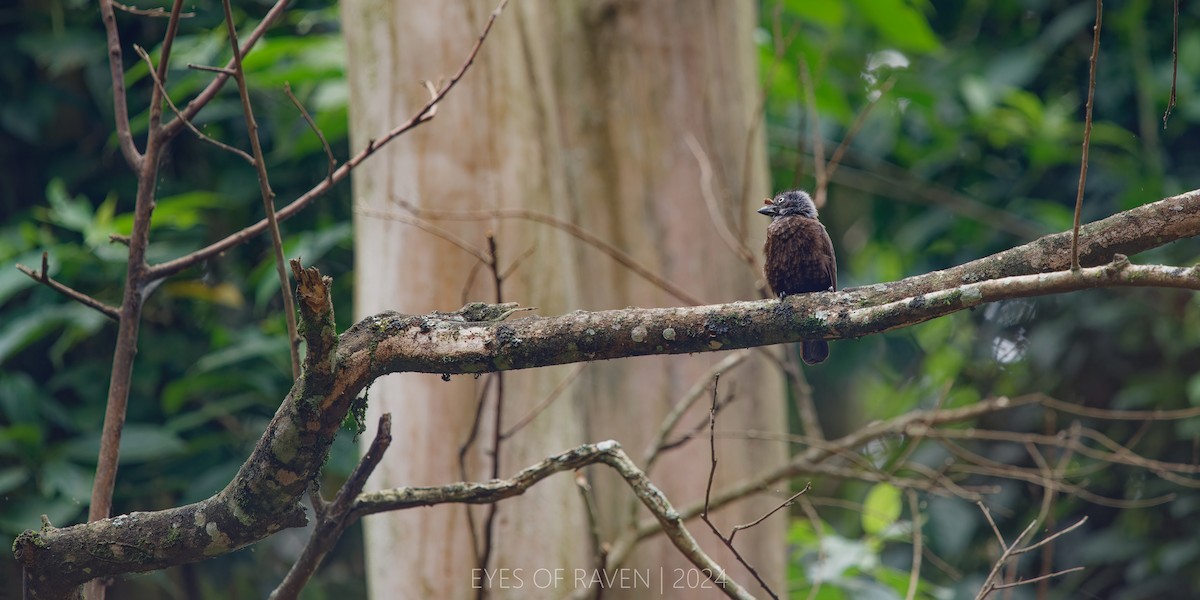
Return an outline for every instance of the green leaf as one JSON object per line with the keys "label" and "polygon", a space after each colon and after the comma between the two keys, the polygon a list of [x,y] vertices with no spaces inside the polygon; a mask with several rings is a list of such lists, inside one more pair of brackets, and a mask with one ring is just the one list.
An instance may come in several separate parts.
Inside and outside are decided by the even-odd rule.
{"label": "green leaf", "polygon": [[[109,235],[114,234],[113,220],[117,198],[116,193],[110,193],[96,209],[92,219],[85,231],[85,240],[88,246],[92,248],[110,247]],[[118,247],[118,253],[123,257],[127,256],[127,251]]]}
{"label": "green leaf", "polygon": [[107,321],[105,317],[92,309],[76,304],[61,304],[47,307],[29,312],[21,316],[10,319],[0,327],[0,365],[26,346],[60,328],[74,329],[76,333],[92,333]]}
{"label": "green leaf", "polygon": [[[167,421],[163,428],[169,431],[177,433],[196,428],[216,419],[236,416],[239,412],[253,406],[258,403],[260,396],[248,393],[244,393],[206,402],[194,410],[189,411]],[[199,390],[211,394],[218,392],[218,388]]]}
{"label": "green leaf", "polygon": [[61,498],[50,500],[33,495],[17,498],[4,504],[4,510],[0,512],[0,530],[13,534],[29,529],[37,530],[41,525],[40,515],[46,515],[52,524],[57,525],[69,524],[75,517],[81,513],[86,505],[86,497],[84,503]]}
{"label": "green leaf", "polygon": [[824,555],[824,559],[814,565],[810,576],[815,580],[829,581],[858,573],[871,571],[879,565],[879,555],[871,545],[859,540],[848,539],[835,534],[824,536],[821,541],[821,550]]}
{"label": "green leaf", "polygon": [[92,485],[93,473],[73,463],[62,460],[54,460],[42,466],[40,487],[46,496],[60,496],[81,502],[89,501]]}
{"label": "green leaf", "polygon": [[245,334],[238,342],[231,346],[206,355],[195,363],[195,369],[197,373],[202,373],[215,370],[254,358],[263,358],[267,360],[281,356],[288,357],[288,344],[286,336],[269,336],[257,331],[252,331]]}
{"label": "green leaf", "polygon": [[899,489],[889,484],[880,483],[873,486],[866,497],[862,514],[862,525],[865,532],[870,535],[877,535],[896,522],[901,513],[901,493]]}
{"label": "green leaf", "polygon": [[186,280],[168,283],[164,287],[164,293],[173,298],[186,298],[236,309],[242,307],[245,302],[241,289],[229,282],[218,282],[211,285],[200,280]]}
{"label": "green leaf", "polygon": [[[4,304],[9,298],[24,289],[34,286],[37,282],[25,274],[10,266],[14,264],[20,264],[40,272],[42,251],[38,250],[25,253],[18,256],[11,260],[5,260],[5,268],[0,268],[0,305]],[[58,271],[60,264],[51,260],[48,265],[49,275],[53,277]]]}
{"label": "green leaf", "polygon": [[864,16],[884,39],[904,50],[926,53],[937,51],[941,48],[940,42],[930,27],[927,18],[914,7],[902,0],[855,0],[859,13]]}
{"label": "green leaf", "polygon": [[22,485],[29,478],[29,471],[26,467],[17,465],[0,470],[0,494],[6,494]]}
{"label": "green leaf", "polygon": [[784,5],[787,12],[796,16],[804,22],[812,22],[830,29],[842,27],[846,19],[846,12],[845,5],[840,2],[814,2],[810,0],[787,0]]}
{"label": "green leaf", "polygon": [[[301,232],[290,236],[284,245],[284,255],[301,257],[311,265],[323,257],[332,249],[339,246],[349,247],[353,241],[351,224],[347,222],[334,225],[318,230]],[[250,279],[255,282],[255,305],[260,308],[280,293],[280,285],[273,256],[269,255],[251,273]]]}
{"label": "green leaf", "polygon": [[17,424],[0,428],[0,455],[22,455],[27,459],[37,457],[44,449],[44,432],[38,425],[22,424]]}
{"label": "green leaf", "polygon": [[[163,431],[159,426],[144,424],[127,424],[123,430],[120,446],[120,465],[130,465],[154,460],[158,461],[183,452],[186,448],[184,441],[176,435]],[[65,446],[64,456],[73,460],[95,462],[99,451],[100,434],[98,431],[90,435],[74,440]]]}
{"label": "green leaf", "polygon": [[1031,211],[1032,215],[1036,220],[1049,226],[1052,230],[1059,231],[1064,231],[1072,227],[1074,213],[1072,208],[1067,207],[1060,203],[1039,200],[1034,203]]}
{"label": "green leaf", "polygon": [[1186,392],[1189,404],[1192,406],[1200,406],[1200,373],[1198,373],[1189,378],[1186,387]]}
{"label": "green leaf", "polygon": [[17,38],[17,46],[42,66],[52,75],[57,77],[84,67],[99,54],[104,54],[104,38],[92,29],[72,29],[68,31],[57,27],[55,33],[24,33]]}
{"label": "green leaf", "polygon": [[46,189],[46,199],[50,206],[49,211],[44,212],[45,220],[69,230],[85,234],[92,222],[93,212],[90,202],[83,196],[70,197],[65,184],[59,177],[51,180]]}
{"label": "green leaf", "polygon": [[[206,210],[221,208],[225,199],[218,193],[207,191],[193,191],[162,198],[156,201],[156,207],[152,218],[151,231],[167,228],[182,230],[193,227],[202,222]],[[127,236],[132,232],[133,213],[125,213],[112,218],[112,229]]]}
{"label": "green leaf", "polygon": [[9,423],[37,423],[39,415],[38,407],[46,401],[45,394],[41,386],[32,379],[28,374],[21,372],[8,373],[0,372],[0,390],[5,391],[0,396],[0,418]]}
{"label": "green leaf", "polygon": [[237,473],[243,463],[240,458],[219,463],[200,473],[189,481],[183,495],[182,502],[197,502],[213,495],[225,487]]}

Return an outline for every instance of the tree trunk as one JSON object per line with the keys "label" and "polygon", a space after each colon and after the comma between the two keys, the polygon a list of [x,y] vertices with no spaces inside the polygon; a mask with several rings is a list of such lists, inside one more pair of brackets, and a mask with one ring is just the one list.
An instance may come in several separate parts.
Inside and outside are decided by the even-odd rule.
{"label": "tree trunk", "polygon": [[[756,298],[756,273],[724,244],[713,215],[757,254],[767,220],[754,217],[752,199],[766,196],[766,164],[758,112],[753,2],[653,1],[512,2],[500,17],[471,70],[441,105],[434,120],[393,143],[355,173],[357,317],[391,309],[410,314],[459,308],[465,300],[514,301],[548,315],[583,309],[678,305],[686,303],[569,234],[541,223],[515,219],[427,221],[485,255],[493,231],[503,280],[499,297],[492,273],[475,255],[424,228],[383,215],[406,214],[399,202],[433,210],[531,209],[567,221],[608,242],[702,302]],[[366,522],[370,590],[376,598],[471,598],[482,583],[491,597],[563,597],[579,588],[578,573],[591,578],[594,564],[584,503],[572,478],[560,475],[499,506],[490,561],[480,573],[465,506],[443,506],[369,517]],[[567,366],[444,382],[435,376],[411,374],[384,378],[370,390],[370,424],[385,410],[395,415],[395,441],[372,481],[372,488],[442,484],[461,479],[458,454],[472,430],[481,396],[485,403],[465,476],[474,480],[491,478],[496,392],[502,387],[501,431],[519,422],[579,367]],[[418,81],[447,78],[457,70],[494,6],[488,1],[380,2],[348,0],[343,6],[351,95],[351,138],[356,149],[406,119],[429,97]],[[668,410],[721,354],[686,357],[653,357],[587,365],[554,402],[501,446],[499,474],[503,478],[546,456],[581,443],[613,438],[638,461]],[[738,398],[718,419],[718,431],[780,431],[785,421],[779,375],[757,356],[721,380],[720,393]],[[710,463],[706,436],[665,455],[649,475],[678,507],[703,499]],[[626,565],[650,576],[651,590],[613,589],[606,597],[696,597],[695,589],[670,590],[691,568],[664,539],[646,541]],[[783,461],[784,446],[736,437],[719,437],[716,488]],[[786,516],[779,515],[737,538],[739,550],[781,590]],[[630,492],[618,477],[592,466],[604,542],[613,540],[629,522]],[[715,513],[724,529],[749,521],[780,502],[769,495]],[[754,583],[698,520],[689,527],[707,550],[744,585]],[[702,193],[701,162],[688,146],[692,137],[712,169],[711,188],[718,205],[709,210]],[[680,423],[680,433],[705,420],[707,397]],[[470,507],[481,544],[487,507]],[[553,593],[538,588],[555,569],[565,570]]]}

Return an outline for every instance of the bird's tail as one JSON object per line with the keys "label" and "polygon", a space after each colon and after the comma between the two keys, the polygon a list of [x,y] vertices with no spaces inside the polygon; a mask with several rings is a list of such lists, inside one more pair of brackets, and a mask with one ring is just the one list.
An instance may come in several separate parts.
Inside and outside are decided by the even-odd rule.
{"label": "bird's tail", "polygon": [[829,346],[827,341],[823,340],[806,340],[802,342],[801,355],[804,362],[811,365],[823,362],[829,357]]}

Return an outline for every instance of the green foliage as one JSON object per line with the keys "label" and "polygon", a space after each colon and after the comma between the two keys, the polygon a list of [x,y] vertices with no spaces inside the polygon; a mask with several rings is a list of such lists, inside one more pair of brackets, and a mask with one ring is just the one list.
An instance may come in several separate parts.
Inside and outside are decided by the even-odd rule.
{"label": "green foliage", "polygon": [[[794,518],[788,531],[789,555],[789,591],[792,598],[803,598],[897,600],[905,598],[910,584],[909,570],[889,564],[889,555],[904,549],[911,556],[913,521],[900,519],[902,512],[902,492],[889,484],[878,484],[870,488],[863,502],[861,521],[861,538],[843,536],[834,526],[822,520],[812,521],[806,518]],[[946,590],[924,579],[917,581],[916,598],[931,599],[945,596]]]}
{"label": "green foliage", "polygon": [[[821,132],[827,157],[847,137],[848,151],[829,188],[829,204],[821,210],[839,256],[839,281],[846,287],[892,280],[965,262],[1071,226],[1078,174],[1094,2],[896,2],[763,2],[760,52],[774,188],[813,187],[812,128]],[[881,336],[834,343],[830,361],[809,373],[827,433],[838,436],[870,420],[894,417],[918,408],[968,406],[988,396],[1040,393],[1088,407],[1152,410],[1200,406],[1200,339],[1196,297],[1173,291],[1113,290],[998,304]],[[1200,104],[1186,100],[1200,85],[1189,65],[1200,66],[1200,33],[1180,29],[1179,105],[1163,127],[1171,74],[1171,14],[1169,4],[1140,1],[1105,6],[1084,222],[1196,187]],[[1051,519],[1060,526],[1089,515],[1088,526],[1056,542],[1055,566],[1088,566],[1087,578],[1059,580],[1050,597],[1175,597],[1200,585],[1200,545],[1189,532],[1200,494],[1131,466],[1108,466],[1076,455],[1069,465],[1087,475],[1086,488],[1100,496],[1133,502],[1170,493],[1174,499],[1156,508],[1116,509],[1060,493]],[[893,493],[849,483],[813,482],[822,494],[867,504],[861,514],[829,518],[821,550],[859,556],[853,569],[833,569],[816,597],[893,597],[881,592],[842,588],[838,575],[870,573],[866,556],[906,571],[907,556],[869,550],[871,537],[894,513]],[[928,497],[927,548],[964,574],[957,584],[926,562],[922,579],[973,596],[990,566],[995,539],[977,507],[963,501]],[[1159,460],[1192,464],[1200,419],[1152,423],[1078,419],[1116,442],[1135,441],[1135,452]],[[960,484],[1000,486],[988,502],[1010,540],[1038,513],[1042,488],[987,475],[950,472]],[[886,471],[907,460],[940,471],[954,455],[938,442],[890,438],[868,449],[871,464]],[[970,426],[1041,434],[1066,429],[1075,416],[1021,409]],[[1019,444],[961,440],[960,447],[1003,464],[1036,469],[1034,458]],[[1200,245],[1189,241],[1146,253],[1134,261],[1190,265],[1200,257]],[[809,112],[799,67],[803,62],[812,74],[817,114]],[[806,584],[812,585],[815,539],[801,545]],[[860,129],[851,131],[855,118],[876,100]],[[1184,5],[1181,23],[1199,14],[1197,7]],[[797,514],[792,532],[812,527]],[[1040,566],[1023,564],[1022,574],[1037,575]],[[1051,465],[1060,455],[1043,447]]]}
{"label": "green foliage", "polygon": [[[836,243],[843,287],[891,280],[960,263],[1068,227],[1072,219],[1094,4],[1063,0],[947,3],[908,0],[762,2],[761,63],[774,188],[812,187],[811,128],[822,133],[826,152],[852,136],[822,215]],[[135,184],[116,147],[104,36],[91,2],[54,0],[0,9],[0,90],[0,372],[0,542],[38,524],[41,513],[57,524],[76,522],[85,515],[115,333],[109,320],[58,295],[11,268],[17,262],[37,269],[47,251],[49,275],[114,306],[120,302],[125,250],[108,237],[130,233]],[[1175,291],[1112,290],[1001,304],[864,340],[836,342],[830,361],[809,372],[827,431],[834,434],[918,408],[967,406],[986,396],[1041,392],[1076,404],[1111,409],[1170,409],[1200,405],[1200,300]],[[280,301],[267,242],[260,238],[168,280],[148,297],[114,510],[150,510],[203,499],[227,484],[291,383]],[[1179,35],[1178,106],[1164,129],[1161,120],[1170,84],[1170,15],[1164,3],[1136,0],[1107,7],[1084,217],[1088,221],[1195,186],[1200,92],[1200,32],[1184,26]],[[1131,466],[1099,468],[1076,454],[1066,466],[1088,472],[1087,490],[1127,502],[1173,493],[1171,501],[1151,508],[1116,509],[1061,493],[1049,518],[1059,526],[1087,514],[1089,525],[1055,543],[1056,565],[1088,567],[1086,577],[1057,581],[1050,597],[1178,597],[1200,587],[1200,545],[1190,531],[1200,509],[1200,494]],[[281,90],[286,81],[312,114],[341,158],[348,155],[344,59],[334,3],[300,2],[247,58],[251,89],[280,206],[324,177],[328,165],[319,143]],[[899,598],[907,591],[913,521],[893,486],[821,481],[818,493],[863,505],[857,512],[819,506],[820,519],[794,517],[789,530],[791,595],[820,598]],[[160,180],[149,261],[172,259],[217,240],[262,216],[254,172],[244,162],[184,133],[171,145]],[[977,508],[958,499],[923,497],[925,547],[962,573],[959,581],[925,564],[917,592],[922,599],[974,592],[994,557],[994,537]],[[122,596],[260,597],[292,561],[279,535],[251,551],[122,583]],[[287,250],[330,272],[351,273],[349,192],[343,186],[283,225]],[[218,2],[199,0],[176,41],[168,84],[171,97],[182,104],[213,77],[184,64],[223,64],[229,55]],[[1080,418],[1080,422],[1157,460],[1192,463],[1200,419],[1148,424]],[[149,71],[128,48],[138,42],[157,60],[165,21],[119,14],[135,136],[145,134]],[[1042,489],[986,475],[953,473],[961,484],[998,486],[989,503],[1009,539],[1039,512]],[[348,536],[306,593],[310,597],[363,596],[357,534]],[[929,440],[889,439],[869,448],[862,458],[884,472],[907,460],[937,470],[951,454]],[[195,120],[204,133],[244,149],[245,131],[236,92],[229,85]],[[1022,409],[974,426],[1023,432],[1064,429],[1073,418]],[[1019,445],[965,440],[962,447],[1000,463],[1031,467],[1034,459]],[[1158,250],[1134,259],[1191,265],[1200,255],[1194,241]],[[353,467],[354,447],[346,434],[336,442],[328,465],[334,479]],[[338,277],[333,291],[342,329],[350,318],[350,277]],[[242,35],[262,17],[265,3],[237,3]],[[801,61],[811,73],[817,114],[807,110]],[[0,558],[0,581],[15,581],[14,564]],[[1196,22],[1200,7],[1184,2],[1181,23]],[[877,103],[852,137],[853,121],[876,98]]]}
{"label": "green foliage", "polygon": [[870,489],[863,504],[862,527],[865,533],[872,536],[876,536],[895,523],[901,512],[901,490],[889,484],[877,484]]}
{"label": "green foliage", "polygon": [[[0,46],[10,58],[0,79],[0,156],[8,165],[0,182],[0,413],[0,541],[6,548],[18,532],[38,527],[43,513],[57,526],[85,520],[115,338],[115,325],[101,314],[69,301],[15,270],[14,262],[38,269],[46,250],[50,276],[116,307],[120,302],[127,249],[109,237],[131,233],[134,183],[116,146],[103,31],[93,4],[27,3],[24,10],[0,9]],[[257,239],[165,281],[146,302],[114,502],[116,512],[165,508],[206,498],[229,482],[292,383],[279,287],[266,239]],[[302,1],[247,59],[252,95],[280,207],[325,177],[327,162],[319,142],[282,90],[286,81],[321,126],[338,157],[347,156],[344,60],[335,4]],[[155,263],[186,254],[261,218],[262,210],[253,168],[184,131],[172,144],[163,164],[148,259]],[[115,596],[262,597],[290,566],[286,541],[272,539],[247,553],[119,583]],[[333,273],[351,273],[349,187],[342,187],[282,225],[288,252]],[[213,74],[184,68],[185,63],[224,64],[229,54],[219,3],[208,0],[186,7],[197,15],[183,21],[174,49],[167,88],[180,106],[211,80]],[[119,14],[135,137],[142,146],[151,81],[129,44],[141,44],[157,59],[165,21]],[[352,532],[307,594],[318,598],[338,593],[362,596],[360,537]],[[206,134],[240,148],[249,148],[235,86],[228,85],[195,122]],[[336,443],[326,469],[330,488],[354,466],[356,452],[348,436]],[[351,277],[338,277],[332,290],[345,328],[351,315]],[[269,6],[244,3],[234,8],[246,31]],[[17,580],[11,555],[0,558],[0,582]]]}

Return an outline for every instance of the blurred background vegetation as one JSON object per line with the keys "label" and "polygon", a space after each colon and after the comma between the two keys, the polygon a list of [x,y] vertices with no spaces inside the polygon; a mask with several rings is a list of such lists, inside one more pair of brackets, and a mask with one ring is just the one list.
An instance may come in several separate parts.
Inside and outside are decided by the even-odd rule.
{"label": "blurred background vegetation", "polygon": [[[762,0],[759,43],[773,189],[813,186],[812,127],[819,129],[826,155],[851,136],[822,215],[838,250],[842,287],[869,284],[947,267],[1071,227],[1095,3],[1088,1]],[[134,182],[116,146],[103,30],[93,1],[23,0],[0,9],[0,304],[0,539],[5,547],[44,513],[58,526],[85,519],[115,331],[106,319],[41,287],[11,267],[16,262],[37,268],[46,250],[52,276],[110,303],[119,303],[125,251],[107,237],[130,232]],[[999,304],[885,335],[837,343],[830,362],[808,372],[829,435],[918,408],[963,406],[989,396],[1038,392],[1075,404],[1110,409],[1170,409],[1200,406],[1200,307],[1192,294],[1165,290],[1105,290]],[[244,459],[291,383],[280,300],[266,239],[257,239],[167,281],[147,302],[113,512],[152,510],[202,499],[223,487]],[[1184,2],[1179,39],[1178,106],[1163,128],[1171,75],[1171,3],[1129,0],[1106,4],[1084,221],[1197,187],[1199,178],[1200,6]],[[1045,527],[1056,530],[1087,514],[1087,525],[1058,541],[1048,565],[1088,568],[1051,583],[1048,598],[1190,598],[1200,587],[1200,492],[1134,467],[1094,468],[1084,479],[1099,501],[1059,494]],[[335,3],[299,1],[246,60],[274,188],[283,204],[324,177],[327,162],[318,142],[281,90],[288,81],[342,158],[347,157],[345,64]],[[815,522],[798,513],[791,522],[792,595],[809,598],[808,580],[824,579],[816,598],[903,598],[911,552],[911,517],[896,490],[860,483],[814,481]],[[262,208],[251,167],[185,133],[173,143],[162,168],[150,261],[181,255],[258,219]],[[115,597],[257,598],[277,584],[306,537],[289,530],[230,557],[121,581]],[[925,545],[949,564],[924,563],[922,595],[972,598],[997,555],[994,538],[979,509],[961,501],[921,495]],[[340,328],[352,321],[351,191],[345,184],[282,226],[286,251],[333,275]],[[222,63],[227,53],[218,2],[197,0],[176,44],[169,88],[177,102],[200,88],[211,76],[182,65]],[[1144,422],[1080,420],[1153,459],[1194,464],[1200,451],[1200,419]],[[954,473],[961,483],[999,486],[987,503],[1010,540],[1038,513],[1044,492],[1034,484],[982,474]],[[166,21],[118,13],[129,73],[135,139],[145,126],[149,76],[127,44],[156,48]],[[308,598],[365,596],[360,535],[351,532],[305,593]],[[207,134],[239,145],[245,134],[235,89],[229,85],[196,122]],[[1077,417],[1032,408],[1001,413],[979,427],[1054,434]],[[951,456],[946,446],[894,439],[870,450],[880,466],[902,454],[936,468]],[[1003,464],[1037,466],[1021,444],[974,441],[961,446]],[[1135,261],[1190,265],[1200,257],[1200,246],[1190,240],[1141,255]],[[331,490],[356,462],[351,435],[342,435],[325,473]],[[256,0],[237,7],[246,31],[270,6]],[[810,68],[818,120],[807,110],[800,62]],[[0,555],[0,581],[17,581],[15,562]],[[887,517],[882,523],[862,518],[864,503]],[[1070,468],[1093,467],[1076,456]],[[852,123],[874,102],[859,128]]]}

